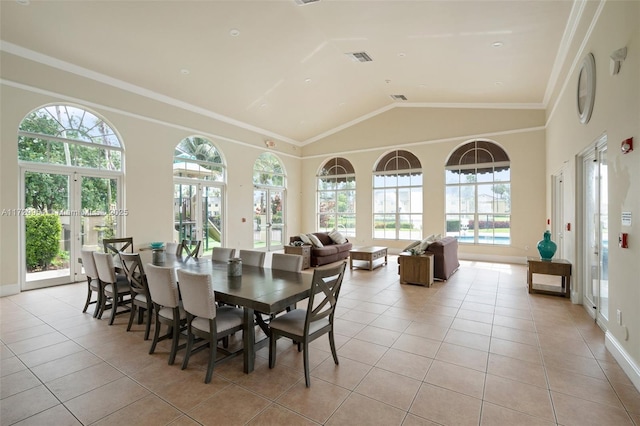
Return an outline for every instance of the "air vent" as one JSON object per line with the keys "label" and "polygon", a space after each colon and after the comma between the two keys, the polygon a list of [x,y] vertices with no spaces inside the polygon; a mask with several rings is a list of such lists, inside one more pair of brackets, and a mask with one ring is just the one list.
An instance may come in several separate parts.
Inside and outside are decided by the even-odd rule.
{"label": "air vent", "polygon": [[304,5],[312,3],[318,2],[321,0],[294,0],[296,4],[300,5]]}
{"label": "air vent", "polygon": [[350,53],[346,53],[346,55],[354,61],[357,62],[371,62],[372,58],[365,52],[354,52]]}
{"label": "air vent", "polygon": [[391,98],[396,101],[406,101],[407,99],[408,98],[404,95],[390,95]]}

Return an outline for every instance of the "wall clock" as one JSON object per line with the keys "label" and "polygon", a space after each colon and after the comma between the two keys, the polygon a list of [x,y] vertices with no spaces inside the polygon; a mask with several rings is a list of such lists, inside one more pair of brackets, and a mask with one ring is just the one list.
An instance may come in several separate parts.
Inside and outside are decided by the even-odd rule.
{"label": "wall clock", "polygon": [[585,56],[580,67],[578,78],[577,93],[577,111],[581,123],[586,124],[590,119],[592,113],[595,97],[595,60],[593,54],[590,53]]}

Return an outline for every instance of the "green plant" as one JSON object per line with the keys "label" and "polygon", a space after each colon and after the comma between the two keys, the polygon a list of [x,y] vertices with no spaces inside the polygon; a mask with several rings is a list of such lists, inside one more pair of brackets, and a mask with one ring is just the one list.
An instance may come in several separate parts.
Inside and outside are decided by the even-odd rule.
{"label": "green plant", "polygon": [[25,217],[25,221],[26,227],[25,231],[26,235],[26,259],[28,271],[40,270],[44,269],[51,264],[52,260],[58,255],[59,249],[59,242],[61,237],[62,227],[59,217],[54,214],[40,214]]}

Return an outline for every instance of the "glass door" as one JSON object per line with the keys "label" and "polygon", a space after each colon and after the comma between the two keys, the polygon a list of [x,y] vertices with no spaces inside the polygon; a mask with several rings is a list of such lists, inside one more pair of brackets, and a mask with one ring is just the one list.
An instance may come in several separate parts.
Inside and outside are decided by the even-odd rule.
{"label": "glass door", "polygon": [[223,201],[222,187],[200,183],[181,182],[177,179],[174,185],[174,239],[178,242],[185,239],[202,241],[202,255],[210,255],[214,247],[222,247],[223,232],[222,215],[223,209],[222,199]]}
{"label": "glass door", "polygon": [[584,244],[583,262],[584,268],[583,274],[585,278],[584,301],[594,308],[596,319],[605,324],[609,317],[608,294],[608,203],[607,180],[606,147],[602,146],[583,157],[584,199],[583,203],[584,223],[584,230],[583,234]]}
{"label": "glass door", "polygon": [[102,239],[118,236],[122,218],[126,215],[126,211],[120,209],[118,196],[119,178],[80,175],[76,173],[54,173],[45,171],[25,170],[23,180],[24,202],[24,239],[25,243],[24,260],[24,290],[39,288],[78,281],[84,279],[83,270],[78,261],[81,249],[99,250],[102,246]]}
{"label": "glass door", "polygon": [[285,232],[284,203],[284,189],[264,188],[256,187],[254,190],[254,218],[253,222],[254,232],[254,248],[259,250],[274,251],[283,249],[284,244]]}

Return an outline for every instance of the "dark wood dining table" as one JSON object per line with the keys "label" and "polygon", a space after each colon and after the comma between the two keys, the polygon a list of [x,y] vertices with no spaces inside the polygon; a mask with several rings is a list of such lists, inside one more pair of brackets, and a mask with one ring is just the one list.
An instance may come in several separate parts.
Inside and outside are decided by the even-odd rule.
{"label": "dark wood dining table", "polygon": [[[309,297],[313,275],[308,274],[242,265],[242,276],[228,276],[227,263],[214,261],[208,258],[195,259],[190,257],[165,253],[164,262],[153,265],[182,269],[193,272],[210,274],[217,301],[242,307],[244,311],[243,349],[244,365],[244,372],[249,373],[254,370],[256,350],[265,345],[268,339],[256,343],[254,317],[256,312],[267,314],[276,314],[283,311],[289,306]],[[144,250],[140,252],[143,264],[152,263],[152,252]]]}

